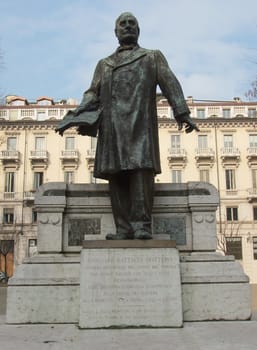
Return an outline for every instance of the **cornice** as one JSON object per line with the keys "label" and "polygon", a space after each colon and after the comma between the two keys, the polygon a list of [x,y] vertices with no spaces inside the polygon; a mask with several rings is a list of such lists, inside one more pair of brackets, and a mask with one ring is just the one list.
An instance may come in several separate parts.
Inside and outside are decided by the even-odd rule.
{"label": "cornice", "polygon": [[[244,118],[229,118],[231,119],[223,118],[210,118],[202,119],[192,118],[195,124],[196,123],[197,124],[201,131],[203,131],[200,129],[207,128],[235,128],[242,127],[255,128],[255,131],[257,131],[257,118],[250,118],[246,117]],[[175,120],[173,119],[163,118],[159,118],[158,121],[159,128],[177,128],[177,124]]]}

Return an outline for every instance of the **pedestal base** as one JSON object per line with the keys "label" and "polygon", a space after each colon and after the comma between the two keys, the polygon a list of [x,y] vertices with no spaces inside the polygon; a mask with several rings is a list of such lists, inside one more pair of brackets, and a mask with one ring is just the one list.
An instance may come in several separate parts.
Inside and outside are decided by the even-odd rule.
{"label": "pedestal base", "polygon": [[45,255],[39,255],[27,260],[23,264],[18,266],[13,277],[9,280],[7,300],[7,323],[13,324],[30,323],[77,323],[79,312],[79,288],[80,256],[67,257],[60,255]]}
{"label": "pedestal base", "polygon": [[181,287],[179,264],[179,254],[172,241],[118,241],[114,242],[102,241],[97,241],[95,247],[93,242],[86,242],[81,254],[80,308],[79,328],[96,328],[155,327],[181,327],[183,323],[182,312]]}

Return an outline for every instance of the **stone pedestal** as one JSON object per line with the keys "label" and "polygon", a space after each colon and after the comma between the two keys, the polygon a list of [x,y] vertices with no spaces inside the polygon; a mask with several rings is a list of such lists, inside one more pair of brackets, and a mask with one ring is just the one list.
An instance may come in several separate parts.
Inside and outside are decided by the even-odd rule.
{"label": "stone pedestal", "polygon": [[180,258],[180,262],[182,285],[183,317],[184,321],[203,321],[226,320],[248,320],[251,316],[251,300],[249,278],[245,274],[240,263],[236,261],[233,256],[224,256],[219,253],[211,252],[201,253],[181,254]]}
{"label": "stone pedestal", "polygon": [[[156,184],[153,211],[153,240],[144,242],[139,246],[139,241],[135,241],[136,246],[125,247],[104,240],[106,234],[115,232],[107,184],[96,185],[84,184],[48,183],[40,187],[36,195],[35,203],[38,214],[38,255],[25,260],[16,270],[13,277],[9,281],[7,303],[7,323],[79,323],[82,328],[135,326],[168,327],[180,327],[182,323],[181,309],[183,309],[183,321],[222,320],[244,320],[249,318],[251,314],[250,286],[248,278],[244,273],[240,264],[232,257],[216,253],[216,211],[219,200],[217,191],[212,185],[205,183],[192,182],[185,184]],[[94,248],[87,242],[83,249],[84,237],[98,242],[94,242]],[[176,249],[171,247],[172,240],[176,240]],[[179,270],[181,274],[181,287],[179,283]],[[80,254],[81,250],[82,263],[80,267]],[[181,259],[178,264],[178,251]],[[168,236],[169,240],[160,240]],[[112,287],[113,294],[109,295]]]}
{"label": "stone pedestal", "polygon": [[79,328],[105,328],[146,327],[181,327],[183,322],[182,311],[181,288],[178,251],[174,248],[174,242],[170,241],[95,241],[85,241],[84,248],[81,253],[80,309]]}
{"label": "stone pedestal", "polygon": [[79,314],[79,296],[80,256],[69,256],[44,254],[36,256],[26,260],[23,264],[18,266],[13,277],[9,280],[7,300],[7,315],[6,317],[7,323],[13,324],[28,323],[77,323]]}

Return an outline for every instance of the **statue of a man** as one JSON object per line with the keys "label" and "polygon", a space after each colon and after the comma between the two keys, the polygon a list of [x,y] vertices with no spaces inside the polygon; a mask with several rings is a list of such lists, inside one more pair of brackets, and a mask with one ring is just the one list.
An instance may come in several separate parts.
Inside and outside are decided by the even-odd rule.
{"label": "statue of a man", "polygon": [[[106,235],[106,239],[152,239],[151,218],[153,202],[154,176],[161,172],[159,150],[157,113],[156,108],[156,89],[158,85],[172,107],[180,131],[185,123],[187,133],[198,129],[189,116],[190,112],[186,103],[180,84],[170,69],[161,51],[141,48],[138,44],[138,39],[140,30],[137,19],[130,13],[121,13],[116,21],[115,30],[120,46],[112,55],[98,62],[90,88],[84,93],[82,101],[78,108],[73,111],[76,115],[95,108],[101,108],[102,112],[98,134],[94,171],[94,176],[98,178],[107,179],[109,183],[112,209],[116,226],[116,233]],[[83,135],[83,126],[79,126],[78,131]]]}

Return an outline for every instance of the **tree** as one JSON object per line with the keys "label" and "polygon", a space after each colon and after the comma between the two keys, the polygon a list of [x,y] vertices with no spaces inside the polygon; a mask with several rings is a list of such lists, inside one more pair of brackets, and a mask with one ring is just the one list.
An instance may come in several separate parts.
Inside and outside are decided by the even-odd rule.
{"label": "tree", "polygon": [[230,255],[230,254],[227,243],[228,240],[231,240],[235,238],[235,239],[240,237],[239,235],[241,224],[242,226],[242,222],[226,221],[223,224],[222,228],[222,232],[220,232],[217,236],[217,244],[218,250],[220,250],[225,255]]}
{"label": "tree", "polygon": [[251,84],[251,88],[245,93],[245,97],[250,101],[253,101],[257,99],[257,75],[255,79]]}

